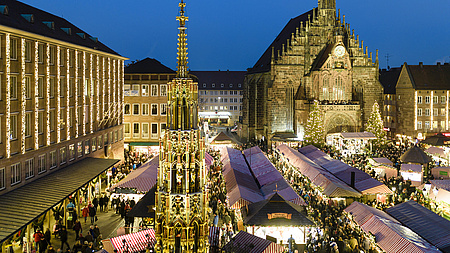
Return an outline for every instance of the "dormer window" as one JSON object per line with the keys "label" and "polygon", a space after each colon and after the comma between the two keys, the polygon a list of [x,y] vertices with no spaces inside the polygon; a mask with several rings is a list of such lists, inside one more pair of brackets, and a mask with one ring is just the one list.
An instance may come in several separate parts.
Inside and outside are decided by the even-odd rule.
{"label": "dormer window", "polygon": [[97,42],[98,42],[98,38],[96,37],[89,37],[92,41]]}
{"label": "dormer window", "polygon": [[33,14],[21,14],[21,16],[29,22],[32,23],[34,23],[34,18]]}
{"label": "dormer window", "polygon": [[78,36],[84,39],[86,38],[86,37],[85,33],[77,33]]}
{"label": "dormer window", "polygon": [[4,15],[8,15],[9,13],[8,6],[6,5],[0,5],[0,13]]}
{"label": "dormer window", "polygon": [[207,84],[205,83],[203,83],[203,88],[206,88]]}
{"label": "dormer window", "polygon": [[229,84],[229,87],[232,88],[233,86],[233,84]]}
{"label": "dormer window", "polygon": [[212,86],[212,88],[215,88],[215,83],[213,83]]}
{"label": "dormer window", "polygon": [[238,87],[241,88],[241,84],[239,82]]}
{"label": "dormer window", "polygon": [[42,23],[44,24],[49,28],[53,30],[55,29],[54,22],[50,21],[43,21]]}
{"label": "dormer window", "polygon": [[224,84],[222,82],[221,87],[222,88],[224,88]]}
{"label": "dormer window", "polygon": [[71,35],[71,28],[61,28],[61,30],[63,30],[66,34]]}

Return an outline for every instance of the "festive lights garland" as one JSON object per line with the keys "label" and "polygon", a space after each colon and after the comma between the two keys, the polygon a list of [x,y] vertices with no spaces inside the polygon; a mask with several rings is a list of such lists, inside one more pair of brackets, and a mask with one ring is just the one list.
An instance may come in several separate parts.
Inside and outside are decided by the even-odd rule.
{"label": "festive lights garland", "polygon": [[10,140],[11,136],[10,115],[11,106],[10,87],[10,81],[11,83],[10,76],[10,35],[8,32],[6,35],[6,56],[5,54],[6,60],[6,114],[6,158],[10,158],[11,156],[11,147]]}
{"label": "festive lights garland", "polygon": [[92,94],[94,90],[93,85],[93,79],[92,75],[93,67],[93,56],[94,55],[90,54],[90,72],[89,76],[90,80],[90,88],[89,92],[90,104],[90,117],[89,128],[90,126],[89,132],[92,133],[93,133],[93,94]]}
{"label": "festive lights garland", "polygon": [[108,74],[107,84],[108,86],[108,93],[107,91],[108,97],[108,118],[112,117],[111,116],[111,94],[110,96],[111,92],[111,60],[108,56],[108,70],[107,68]]}
{"label": "festive lights garland", "polygon": [[414,116],[415,114],[414,121],[414,125],[415,125],[414,129],[417,130],[418,128],[417,124],[418,122],[418,112],[417,114],[418,108],[417,109],[418,100],[417,93],[419,92],[415,91],[415,106],[414,110],[415,110]]}
{"label": "festive lights garland", "polygon": [[24,38],[21,38],[21,101],[20,99],[21,105],[21,153],[25,155],[25,136],[26,126],[25,117],[26,111],[25,113],[26,105],[26,94],[25,73],[25,44],[26,42]]}
{"label": "festive lights garland", "polygon": [[86,92],[87,87],[86,82],[86,54],[83,50],[83,56],[82,75],[82,89],[81,93],[82,97],[82,109],[81,107],[82,113],[82,126],[83,132],[82,130],[82,135],[85,135],[86,133],[86,112],[85,108],[86,104],[86,98],[87,90]]}
{"label": "festive lights garland", "polygon": [[116,109],[118,103],[117,104],[116,97],[116,88],[117,90],[116,83],[116,62],[113,58],[113,81],[112,79],[113,85],[113,114],[115,118],[116,116],[116,110],[118,111],[118,109]]}
{"label": "festive lights garland", "polygon": [[70,119],[71,121],[70,114],[70,101],[69,97],[70,83],[70,50],[68,49],[66,49],[66,74],[66,140],[70,140]]}
{"label": "festive lights garland", "polygon": [[[119,109],[121,113],[119,119],[120,119],[120,123],[123,124],[123,108],[124,96],[124,92],[121,92],[120,100],[122,103],[119,108]],[[124,62],[125,61],[121,60],[121,70],[122,68],[121,77],[121,86],[119,90],[122,91],[123,91],[124,83]]]}
{"label": "festive lights garland", "polygon": [[447,89],[446,105],[446,128],[447,132],[449,128],[448,120],[449,122],[449,92]]}
{"label": "festive lights garland", "polygon": [[[97,89],[96,95],[97,99],[95,100],[96,102],[96,120],[97,124],[99,123],[100,119],[100,102],[99,98],[100,90],[99,69],[99,55],[97,55],[96,58],[96,91]],[[96,129],[98,130],[97,127]]]}
{"label": "festive lights garland", "polygon": [[57,58],[56,66],[57,70],[56,83],[56,104],[57,108],[56,111],[57,133],[56,131],[57,137],[56,136],[57,142],[58,143],[62,142],[61,141],[61,124],[63,123],[61,119],[61,101],[60,97],[61,93],[60,88],[61,82],[60,77],[61,79],[60,66],[61,61],[60,52],[60,46],[57,46],[56,54]]}
{"label": "festive lights garland", "polygon": [[38,74],[39,50],[39,45],[38,41],[35,42],[34,73],[34,105],[35,125],[34,133],[35,131],[34,138],[34,148],[36,151],[39,147],[39,111],[38,113],[39,105],[39,78]]}
{"label": "festive lights garland", "polygon": [[76,50],[74,51],[75,63],[75,67],[74,65],[75,72],[74,77],[75,75],[74,82],[74,86],[75,91],[74,94],[75,100],[74,98],[75,105],[74,103],[75,116],[74,114],[75,120],[74,128],[75,130],[75,138],[78,138],[78,118],[79,120],[78,113],[78,51]]}
{"label": "festive lights garland", "polygon": [[434,113],[433,109],[434,97],[434,91],[431,91],[430,112],[431,117],[430,126],[430,130],[433,130],[434,124],[433,119],[434,121]]}
{"label": "festive lights garland", "polygon": [[106,118],[105,117],[105,59],[106,58],[102,57],[102,119]]}
{"label": "festive lights garland", "polygon": [[47,132],[46,137],[47,135],[46,141],[46,145],[49,146],[50,144],[51,137],[50,132],[50,46],[48,42],[46,45],[46,106]]}

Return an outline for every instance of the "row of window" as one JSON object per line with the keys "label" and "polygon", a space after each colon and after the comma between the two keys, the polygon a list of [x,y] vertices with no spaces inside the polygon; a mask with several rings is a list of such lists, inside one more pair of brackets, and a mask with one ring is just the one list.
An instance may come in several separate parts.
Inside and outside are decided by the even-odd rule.
{"label": "row of window", "polygon": [[[203,106],[200,108],[204,111],[209,111],[207,110],[216,111],[221,110],[219,111],[225,110],[234,111],[238,111],[238,106]],[[239,106],[239,110],[241,111],[242,110],[242,106]]]}
{"label": "row of window", "polygon": [[228,103],[229,100],[229,103],[238,103],[238,100],[240,104],[241,103],[243,102],[243,98],[239,98],[239,101],[238,98],[208,98],[200,98],[200,103]]}
{"label": "row of window", "polygon": [[164,132],[166,128],[166,123],[160,123],[160,135],[158,135],[158,123],[140,123],[136,122],[132,123],[125,122],[123,123],[124,127],[124,137],[127,138],[141,138],[146,139],[150,138],[153,139],[157,139],[164,134]]}
{"label": "row of window", "polygon": [[[132,84],[125,84],[124,87],[124,96],[162,96],[166,97],[167,95],[167,84],[160,84],[162,85],[154,84],[151,85],[147,84],[141,84],[143,85],[136,84],[130,85]],[[158,85],[160,88],[159,87],[160,92],[158,94]]]}
{"label": "row of window", "polygon": [[[425,128],[426,129],[430,129],[431,125],[430,125],[432,122],[433,126],[432,124],[433,129],[437,129],[438,127],[438,123],[441,130],[444,130],[446,126],[445,125],[445,121],[427,121],[421,122],[423,121],[417,121],[417,129],[421,129]],[[424,124],[424,125],[422,124],[423,122]],[[450,120],[449,123],[450,125]]]}
{"label": "row of window", "polygon": [[124,103],[124,115],[135,115],[150,116],[148,115],[154,116],[158,116],[158,108],[159,110],[159,115],[162,116],[166,116],[167,114],[167,105],[166,103],[158,104],[151,104],[149,108],[149,104],[145,103],[141,104],[130,104],[126,103],[125,105]]}
{"label": "row of window", "polygon": [[[424,110],[422,108],[418,108],[417,111],[417,116],[431,116],[430,113],[431,112],[429,108],[425,108]],[[444,108],[434,108],[433,111],[433,116],[439,116],[439,110],[441,116],[445,116],[446,114],[446,109]],[[449,111],[449,116],[450,114],[450,109]],[[424,115],[423,112],[423,110],[424,111]]]}
{"label": "row of window", "polygon": [[[115,143],[123,139],[121,128],[113,132],[108,133],[99,136],[62,147],[57,150],[53,150],[46,154],[39,155],[37,158],[37,163],[35,163],[35,158],[28,159],[21,163],[15,163],[10,166],[11,173],[10,184],[12,186],[22,182],[22,169],[24,170],[25,180],[32,178],[37,174],[40,174],[57,167],[59,162],[60,165],[64,165],[68,161],[72,161],[90,153],[103,148],[103,145],[107,145],[110,143]],[[5,168],[0,168],[0,190],[5,189],[6,185],[5,177],[6,175]],[[48,160],[46,159],[48,154]],[[47,160],[49,163],[47,166]]]}
{"label": "row of window", "polygon": [[[233,84],[229,84],[228,86],[229,88],[233,88],[234,86]],[[214,83],[211,84],[212,88],[215,88],[216,86],[216,84]],[[221,83],[223,84],[220,84],[220,87],[223,88],[225,87],[225,84]],[[243,86],[239,83],[238,85],[237,83],[237,87],[240,88]],[[203,83],[203,87],[206,88],[207,86],[207,84],[205,83]]]}
{"label": "row of window", "polygon": [[[95,85],[90,85],[90,79],[85,79],[84,85],[80,77],[77,82],[78,96],[81,96],[83,92],[85,97],[93,96],[95,93]],[[60,97],[68,96],[73,97],[75,92],[74,85],[74,78],[69,78],[69,84],[68,95],[66,91],[67,89],[67,83],[65,77],[60,77],[60,81],[59,86]],[[10,99],[18,99],[19,95],[21,92],[20,88],[21,84],[17,75],[10,75]],[[25,99],[32,99],[34,93],[35,85],[32,81],[33,79],[32,75],[25,75],[24,79],[25,89]],[[46,91],[45,76],[39,76],[37,84],[37,92],[36,96],[39,98],[44,98],[46,95]],[[52,98],[56,96],[56,77],[49,77],[49,97]],[[3,76],[0,74],[0,93],[2,90],[1,84]],[[93,84],[96,84],[95,80],[93,80]],[[0,100],[3,98],[0,96]]]}
{"label": "row of window", "polygon": [[[445,96],[441,96],[440,98],[440,102],[441,104],[445,104],[447,101],[447,97]],[[437,96],[433,96],[433,104],[438,104],[439,102],[439,97]],[[430,101],[431,97],[429,96],[425,96],[425,104],[430,104]],[[418,104],[422,104],[423,100],[422,101],[422,96],[417,96],[417,102]]]}
{"label": "row of window", "polygon": [[[228,91],[226,90],[217,91],[209,90],[201,90],[199,91],[200,95],[212,95],[210,96],[217,95],[228,95]],[[234,95],[243,95],[243,91],[229,91],[229,95],[233,96]]]}

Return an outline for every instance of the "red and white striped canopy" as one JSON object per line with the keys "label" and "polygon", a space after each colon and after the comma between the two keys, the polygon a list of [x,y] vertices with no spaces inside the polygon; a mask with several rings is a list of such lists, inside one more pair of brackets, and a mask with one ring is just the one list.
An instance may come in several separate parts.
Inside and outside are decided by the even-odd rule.
{"label": "red and white striped canopy", "polygon": [[[149,244],[154,245],[155,239],[155,233],[153,229],[144,230],[139,232],[124,235],[112,238],[110,240],[114,248],[119,253],[123,253],[125,250],[129,253],[142,251],[146,249]],[[125,246],[123,242],[124,238],[126,241]]]}

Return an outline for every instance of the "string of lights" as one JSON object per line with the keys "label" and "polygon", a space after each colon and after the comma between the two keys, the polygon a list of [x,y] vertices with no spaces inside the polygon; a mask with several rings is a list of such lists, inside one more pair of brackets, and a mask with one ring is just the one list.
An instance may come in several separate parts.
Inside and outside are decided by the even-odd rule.
{"label": "string of lights", "polygon": [[66,49],[66,139],[69,140],[71,139],[70,132],[70,123],[72,119],[71,120],[70,109],[70,98],[69,94],[70,88],[70,50],[68,49]]}
{"label": "string of lights", "polygon": [[61,84],[61,80],[60,65],[61,61],[60,52],[60,46],[57,46],[56,49],[57,50],[56,55],[57,59],[56,64],[57,73],[56,80],[56,107],[57,105],[56,114],[56,122],[57,122],[56,126],[57,130],[56,135],[57,143],[61,143],[61,127],[62,123],[61,114],[61,101],[60,94],[61,96],[61,91],[59,88]]}
{"label": "string of lights", "polygon": [[78,106],[78,52],[79,51],[75,50],[74,55],[75,60],[75,64],[74,69],[75,69],[74,78],[74,90],[75,88],[74,97],[74,104],[75,116],[74,114],[75,120],[74,126],[75,132],[75,138],[78,138],[79,131],[77,130],[79,129],[78,124],[79,119],[78,115],[79,111]]}
{"label": "string of lights", "polygon": [[46,43],[46,124],[46,130],[47,128],[46,135],[46,145],[49,146],[51,142],[50,127],[50,47],[49,43]]}
{"label": "string of lights", "polygon": [[34,110],[34,114],[35,118],[34,125],[35,126],[34,131],[35,132],[34,137],[34,148],[36,151],[39,147],[39,75],[38,71],[39,51],[39,44],[36,40],[35,44],[34,57]]}
{"label": "string of lights", "polygon": [[25,145],[26,125],[26,98],[25,67],[25,44],[26,42],[24,38],[21,38],[21,99],[20,97],[21,108],[21,153],[25,155]]}
{"label": "string of lights", "polygon": [[11,51],[10,44],[10,35],[8,32],[6,35],[6,44],[5,42],[6,50],[6,56],[5,54],[6,60],[6,110],[5,114],[6,118],[6,158],[10,158],[11,156],[11,127],[10,123],[11,111],[10,112],[11,104],[11,89],[10,91],[11,86],[10,73],[11,68],[10,63],[10,49]]}

